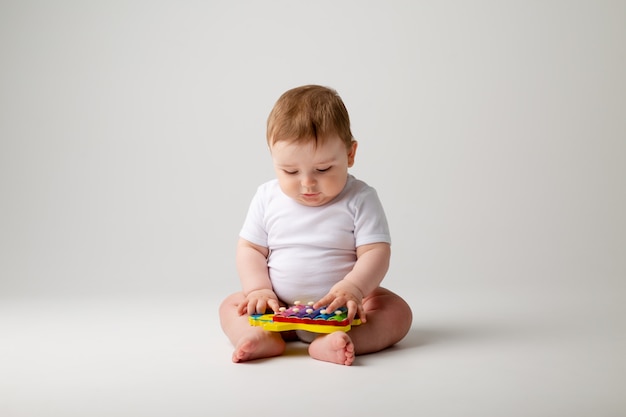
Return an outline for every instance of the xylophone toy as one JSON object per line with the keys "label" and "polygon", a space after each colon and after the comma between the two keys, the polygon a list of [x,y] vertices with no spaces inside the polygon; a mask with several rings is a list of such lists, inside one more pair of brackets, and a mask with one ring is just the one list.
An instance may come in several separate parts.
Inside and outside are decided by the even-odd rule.
{"label": "xylophone toy", "polygon": [[331,333],[337,331],[342,331],[346,332],[350,330],[352,326],[361,324],[360,319],[356,318],[350,323],[347,317],[347,307],[342,307],[334,311],[328,311],[324,308],[313,309],[313,301],[304,306],[301,302],[297,301],[290,308],[282,307],[279,312],[267,314],[255,314],[249,316],[249,321],[252,326],[259,326],[268,331],[272,331],[277,332],[295,330],[303,330],[318,333]]}

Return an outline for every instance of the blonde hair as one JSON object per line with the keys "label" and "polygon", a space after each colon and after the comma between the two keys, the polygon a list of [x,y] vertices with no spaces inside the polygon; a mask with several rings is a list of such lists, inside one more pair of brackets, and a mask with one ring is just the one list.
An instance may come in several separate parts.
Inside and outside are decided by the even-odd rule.
{"label": "blonde hair", "polygon": [[341,98],[334,89],[317,85],[306,85],[288,90],[280,96],[269,115],[267,122],[267,142],[270,147],[276,142],[286,140],[300,142],[313,141],[317,144],[323,142],[333,135],[337,135],[348,149],[354,141],[351,131],[348,112]]}

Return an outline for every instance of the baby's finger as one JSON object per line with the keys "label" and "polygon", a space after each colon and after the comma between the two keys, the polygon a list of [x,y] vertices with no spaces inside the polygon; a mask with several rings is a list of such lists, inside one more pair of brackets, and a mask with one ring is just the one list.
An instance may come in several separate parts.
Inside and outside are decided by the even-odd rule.
{"label": "baby's finger", "polygon": [[335,298],[326,306],[326,310],[327,310],[331,312],[336,310],[340,308],[341,307],[346,306],[346,304],[343,299]]}
{"label": "baby's finger", "polygon": [[366,314],[362,304],[358,302],[357,307],[357,314],[362,323],[365,323],[367,320]]}
{"label": "baby's finger", "polygon": [[256,300],[249,300],[247,304],[247,314],[250,315],[255,314],[255,308]]}
{"label": "baby's finger", "polygon": [[346,303],[346,306],[348,310],[347,317],[350,321],[354,320],[355,316],[357,315],[359,311],[358,309],[358,305],[355,301],[351,300]]}
{"label": "baby's finger", "polygon": [[260,299],[257,301],[256,308],[256,313],[259,314],[264,314],[266,310],[267,306],[267,303],[265,299]]}
{"label": "baby's finger", "polygon": [[316,302],[313,306],[313,308],[317,309],[318,308],[324,307],[328,308],[329,304],[332,302],[333,298],[332,296],[328,295],[326,295]]}
{"label": "baby's finger", "polygon": [[276,301],[278,300],[271,299],[267,301],[269,306],[275,313],[278,312],[280,307],[278,302]]}
{"label": "baby's finger", "polygon": [[245,314],[247,311],[247,304],[244,302],[243,302],[237,306],[237,311],[240,316]]}

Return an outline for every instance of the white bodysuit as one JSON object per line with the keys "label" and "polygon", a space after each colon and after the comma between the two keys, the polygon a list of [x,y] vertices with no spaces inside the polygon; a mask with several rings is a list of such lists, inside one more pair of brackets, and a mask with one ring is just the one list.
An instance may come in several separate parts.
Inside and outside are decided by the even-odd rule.
{"label": "white bodysuit", "polygon": [[274,179],[259,186],[249,208],[248,213],[240,234],[243,239],[269,249],[268,265],[270,277],[274,291],[284,303],[291,304],[295,301],[317,301],[323,296],[352,269],[356,259],[356,246],[382,242],[391,243],[389,229],[385,214],[375,189],[349,174],[347,183],[341,193],[329,203],[319,207],[304,206],[284,194],[280,188],[278,180]]}

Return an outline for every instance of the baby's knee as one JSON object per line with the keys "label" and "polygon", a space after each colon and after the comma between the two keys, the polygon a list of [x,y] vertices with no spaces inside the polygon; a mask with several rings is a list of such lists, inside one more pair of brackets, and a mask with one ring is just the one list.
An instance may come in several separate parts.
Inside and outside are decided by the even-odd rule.
{"label": "baby's knee", "polygon": [[224,313],[232,310],[233,309],[237,309],[240,304],[245,301],[245,297],[242,292],[238,292],[230,295],[224,299],[221,303],[219,307],[219,311],[220,315],[224,314]]}
{"label": "baby's knee", "polygon": [[398,296],[398,303],[397,307],[399,311],[398,317],[400,317],[400,323],[401,327],[405,330],[405,335],[409,331],[412,325],[413,317],[412,309],[408,303],[402,298]]}
{"label": "baby's knee", "polygon": [[397,294],[385,288],[379,288],[363,301],[366,311],[386,311],[385,316],[394,323],[393,329],[397,331],[400,338],[407,334],[411,327],[413,318],[413,314],[410,306],[404,299]]}

